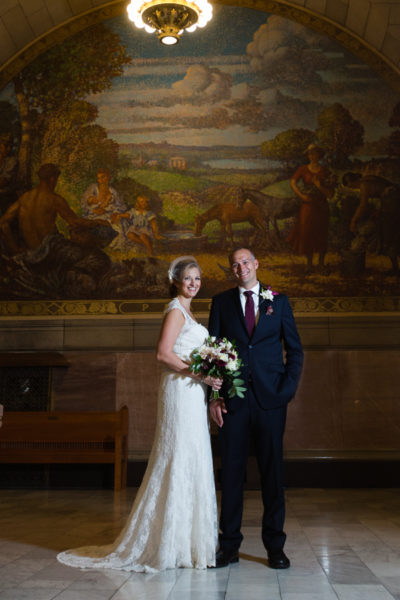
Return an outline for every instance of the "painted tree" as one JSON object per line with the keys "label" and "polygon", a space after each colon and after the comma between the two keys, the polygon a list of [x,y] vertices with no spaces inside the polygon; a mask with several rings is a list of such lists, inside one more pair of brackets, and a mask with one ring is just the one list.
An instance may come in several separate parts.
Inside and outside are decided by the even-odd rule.
{"label": "painted tree", "polygon": [[291,129],[280,133],[272,139],[265,142],[260,146],[263,153],[268,159],[276,161],[282,161],[288,169],[295,164],[299,162],[304,156],[305,151],[308,145],[314,141],[315,133],[309,130],[300,128],[298,129]]}
{"label": "painted tree", "polygon": [[62,106],[57,110],[51,112],[46,120],[46,126],[42,135],[37,142],[37,149],[33,157],[32,162],[34,167],[47,162],[52,162],[62,166],[64,178],[75,188],[86,188],[89,182],[93,180],[98,168],[106,166],[113,172],[117,171],[118,159],[118,144],[107,136],[106,130],[95,122],[98,114],[97,107],[83,100],[74,100],[66,107]]}
{"label": "painted tree", "polygon": [[338,167],[345,166],[350,155],[363,145],[364,135],[364,129],[360,122],[354,119],[348,110],[339,103],[335,103],[322,111],[318,117],[318,125],[316,131],[317,138],[322,147],[327,149],[333,164]]}
{"label": "painted tree", "polygon": [[[21,141],[19,153],[19,178],[24,187],[30,187],[31,165],[34,147],[38,158],[38,147],[42,147],[43,151],[47,151],[42,142],[50,145],[54,154],[64,151],[55,149],[56,141],[53,131],[59,133],[74,121],[76,125],[62,134],[59,144],[74,149],[73,139],[77,139],[81,130],[95,119],[97,115],[83,100],[89,95],[99,93],[111,87],[113,78],[122,75],[124,65],[132,62],[118,36],[101,23],[69,38],[62,43],[48,50],[23,69],[14,80],[14,86],[19,107],[21,126]],[[97,142],[106,141],[105,132],[97,137]],[[82,111],[79,118],[76,113]]]}
{"label": "painted tree", "polygon": [[400,157],[400,102],[395,105],[389,121],[389,126],[394,127],[398,128],[390,134],[388,143],[389,151],[390,155]]}
{"label": "painted tree", "polygon": [[12,134],[11,135],[14,140],[16,136],[20,137],[20,133],[19,116],[17,109],[14,105],[7,101],[0,101],[0,133]]}

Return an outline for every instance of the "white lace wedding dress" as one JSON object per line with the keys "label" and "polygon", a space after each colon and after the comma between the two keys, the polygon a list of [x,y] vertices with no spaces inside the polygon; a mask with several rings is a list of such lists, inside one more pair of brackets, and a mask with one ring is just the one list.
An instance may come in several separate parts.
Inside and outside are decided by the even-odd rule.
{"label": "white lace wedding dress", "polygon": [[[57,557],[62,564],[82,568],[101,568],[150,572],[179,567],[204,569],[215,564],[215,551],[217,543],[217,511],[206,401],[206,390],[203,384],[165,368],[161,376],[158,399],[157,423],[155,437],[146,472],[136,497],[126,525],[114,543],[107,546],[88,546],[62,552]],[[205,327],[193,320],[176,298],[167,306],[167,311],[177,308],[184,314],[185,322],[174,346],[174,352],[182,359],[189,362],[192,350],[203,343],[208,333]]]}

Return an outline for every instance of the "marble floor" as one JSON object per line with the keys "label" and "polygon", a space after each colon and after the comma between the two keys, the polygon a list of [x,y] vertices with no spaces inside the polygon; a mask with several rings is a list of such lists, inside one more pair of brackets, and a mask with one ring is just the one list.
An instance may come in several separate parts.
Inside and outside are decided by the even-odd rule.
{"label": "marble floor", "polygon": [[286,551],[292,562],[291,568],[282,572],[269,569],[260,539],[259,523],[261,508],[259,493],[254,491],[246,492],[243,530],[244,536],[239,563],[223,569],[202,571],[181,569],[155,574],[133,574],[114,571],[83,571],[58,564],[55,557],[58,550],[90,543],[99,544],[112,541],[124,523],[136,491],[131,488],[115,495],[111,490],[72,491],[0,490],[0,600],[223,600],[400,600],[400,494],[398,489],[287,489]]}

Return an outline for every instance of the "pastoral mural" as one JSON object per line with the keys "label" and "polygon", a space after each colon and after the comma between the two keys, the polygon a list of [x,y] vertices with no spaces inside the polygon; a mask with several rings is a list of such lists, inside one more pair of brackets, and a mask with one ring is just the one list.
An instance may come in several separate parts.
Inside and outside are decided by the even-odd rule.
{"label": "pastoral mural", "polygon": [[195,254],[204,270],[201,297],[206,298],[230,285],[227,255],[232,247],[251,245],[260,261],[260,280],[296,298],[399,296],[400,210],[400,98],[380,76],[333,40],[282,17],[246,8],[217,6],[213,21],[203,30],[184,35],[177,46],[165,47],[153,36],[135,29],[125,15],[97,24],[51,48],[28,65],[0,93],[0,301],[160,299],[168,297],[167,264],[179,254]]}

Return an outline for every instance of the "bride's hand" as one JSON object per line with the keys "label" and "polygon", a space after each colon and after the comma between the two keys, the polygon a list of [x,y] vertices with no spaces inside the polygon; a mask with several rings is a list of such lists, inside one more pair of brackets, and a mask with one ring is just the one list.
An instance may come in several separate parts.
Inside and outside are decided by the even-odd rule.
{"label": "bride's hand", "polygon": [[205,376],[207,377],[203,377],[202,381],[207,385],[211,386],[213,390],[217,391],[221,388],[223,381],[222,379],[215,377],[209,376]]}

